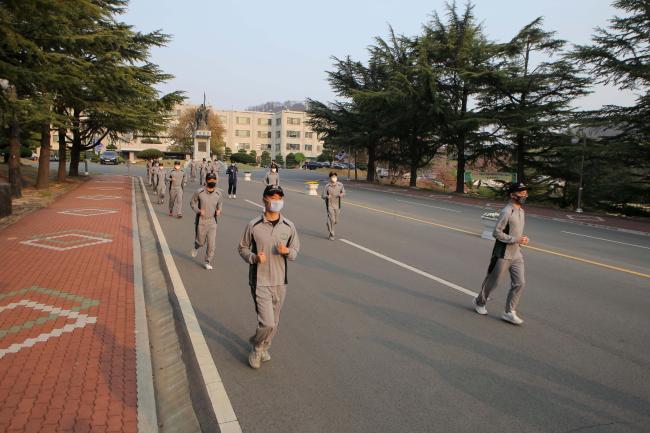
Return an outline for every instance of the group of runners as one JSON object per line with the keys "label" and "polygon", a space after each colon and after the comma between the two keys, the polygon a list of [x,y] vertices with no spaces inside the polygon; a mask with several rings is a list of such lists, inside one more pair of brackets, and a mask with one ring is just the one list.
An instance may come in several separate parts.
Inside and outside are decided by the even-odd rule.
{"label": "group of runners", "polygon": [[[263,179],[264,189],[262,195],[263,213],[250,221],[246,226],[238,246],[239,255],[249,266],[249,283],[257,317],[257,328],[250,340],[252,346],[248,360],[251,367],[257,369],[265,362],[271,361],[269,349],[278,328],[281,310],[286,296],[287,279],[287,261],[296,260],[300,249],[299,235],[294,224],[282,214],[284,203],[284,192],[280,184],[279,167],[274,162]],[[511,201],[501,210],[494,229],[495,242],[487,272],[478,297],[473,300],[474,309],[478,314],[487,315],[486,305],[491,294],[506,273],[510,273],[511,285],[502,319],[518,326],[524,322],[517,314],[516,309],[525,285],[524,264],[520,246],[528,244],[529,240],[524,234],[524,204],[528,195],[528,188],[522,183],[512,183],[506,187]],[[195,182],[198,171],[200,187],[192,196],[190,207],[195,213],[195,236],[191,256],[197,257],[200,249],[205,246],[204,268],[211,271],[215,251],[218,220],[222,212],[225,192],[217,187],[219,170],[223,164],[219,161],[204,161],[197,164],[194,160],[188,161],[189,179]],[[169,215],[181,218],[183,191],[188,182],[188,178],[179,161],[175,162],[172,170],[166,172],[161,164],[150,160],[147,164],[148,182],[158,196],[158,204],[164,203],[165,189],[169,189]],[[344,186],[338,179],[337,172],[331,172],[321,196],[325,204],[329,240],[335,240],[335,227],[339,221],[342,200],[346,193]],[[232,163],[227,169],[229,198],[235,199],[238,171],[236,164]]]}

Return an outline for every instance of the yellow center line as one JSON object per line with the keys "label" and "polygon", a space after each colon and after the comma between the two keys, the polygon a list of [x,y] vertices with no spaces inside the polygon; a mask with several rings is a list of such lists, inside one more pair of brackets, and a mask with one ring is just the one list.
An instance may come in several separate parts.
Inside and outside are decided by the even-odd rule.
{"label": "yellow center line", "polygon": [[[607,269],[625,273],[643,278],[650,279],[650,274],[644,273],[621,267],[615,266],[600,262],[555,251],[543,248],[526,245],[525,248],[584,263],[589,264]],[[349,205],[400,218],[454,231],[475,236],[480,236],[480,233],[475,232],[460,228],[437,223],[393,212],[375,208],[348,201],[344,202]],[[304,194],[304,191],[297,190],[289,188],[283,188],[287,190]]]}

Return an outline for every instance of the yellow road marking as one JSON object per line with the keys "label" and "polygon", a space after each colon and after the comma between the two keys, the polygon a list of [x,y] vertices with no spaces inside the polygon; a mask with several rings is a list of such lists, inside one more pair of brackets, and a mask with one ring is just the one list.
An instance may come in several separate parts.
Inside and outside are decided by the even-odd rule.
{"label": "yellow road marking", "polygon": [[554,251],[528,245],[527,244],[526,248],[537,251],[542,252],[577,261],[590,264],[608,269],[626,273],[644,278],[650,279],[650,274],[647,274],[616,266],[610,265],[592,260],[574,256]]}
{"label": "yellow road marking", "polygon": [[[604,263],[567,254],[543,248],[528,245],[524,247],[532,250],[549,254],[568,259],[596,266],[637,276],[643,278],[650,279],[650,274],[647,274],[629,269],[611,265]],[[479,237],[480,233],[474,232],[460,228],[437,223],[393,212],[371,207],[348,201],[344,202],[349,205],[358,207],[380,213],[418,222],[429,225]],[[304,194],[303,191],[287,188],[283,188],[287,190]]]}

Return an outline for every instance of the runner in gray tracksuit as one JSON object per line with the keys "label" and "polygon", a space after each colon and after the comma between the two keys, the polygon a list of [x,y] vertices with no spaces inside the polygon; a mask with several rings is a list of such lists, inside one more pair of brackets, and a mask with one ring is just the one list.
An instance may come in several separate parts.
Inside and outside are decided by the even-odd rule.
{"label": "runner in gray tracksuit", "polygon": [[167,175],[165,171],[164,167],[161,163],[160,165],[154,165],[154,175],[153,177],[154,181],[154,185],[155,191],[158,197],[158,204],[163,204],[164,202],[166,186],[166,179]]}
{"label": "runner in gray tracksuit", "polygon": [[182,218],[182,208],[183,190],[187,183],[187,174],[180,168],[181,166],[179,161],[175,161],[173,170],[169,174],[167,178],[169,183],[169,215],[171,216],[175,215],[179,218]]}
{"label": "runner in gray tracksuit", "polygon": [[270,172],[267,173],[264,179],[264,184],[267,186],[271,185],[278,186],[279,186],[279,175],[277,172],[277,168],[273,167],[272,167]]}
{"label": "runner in gray tracksuit", "polygon": [[199,175],[200,185],[203,186],[206,184],[206,176],[208,173],[208,164],[205,158],[204,157],[199,167]]}
{"label": "runner in gray tracksuit", "polygon": [[330,172],[329,176],[330,180],[324,188],[322,195],[322,197],[325,201],[327,216],[327,227],[329,234],[329,239],[334,241],[335,227],[339,219],[341,206],[341,198],[345,196],[345,189],[342,183],[338,182],[337,172]]}
{"label": "runner in gray tracksuit", "polygon": [[190,179],[192,182],[196,180],[196,163],[193,158],[190,158],[188,165],[190,169]]}
{"label": "runner in gray tracksuit", "polygon": [[206,244],[205,267],[208,271],[212,269],[211,262],[213,258],[215,249],[218,218],[220,216],[223,204],[223,198],[224,192],[220,189],[216,188],[216,175],[213,173],[209,173],[206,180],[207,186],[199,189],[193,196],[191,200],[190,205],[196,214],[195,227],[195,235],[194,248],[192,251],[192,257],[197,257],[199,248]]}
{"label": "runner in gray tracksuit", "polygon": [[525,286],[525,273],[524,262],[520,246],[529,244],[529,238],[523,235],[524,231],[525,215],[522,206],[527,197],[527,187],[522,183],[513,183],[507,187],[511,200],[501,211],[494,230],[493,234],[496,239],[487,275],[484,280],[479,295],[473,301],[476,312],[483,315],[488,314],[485,306],[491,293],[498,285],[501,278],[506,272],[510,272],[511,285],[502,319],[516,325],[522,324],[523,320],[517,315],[516,310],[521,294]]}
{"label": "runner in gray tracksuit", "polygon": [[153,175],[152,171],[153,165],[153,163],[151,159],[148,159],[146,163],[147,179],[148,185],[152,186]]}
{"label": "runner in gray tracksuit", "polygon": [[262,363],[270,360],[268,350],[278,329],[280,314],[286,293],[287,275],[287,260],[296,260],[300,247],[299,236],[293,223],[281,215],[284,194],[280,186],[266,186],[263,196],[265,207],[265,213],[248,223],[238,247],[239,254],[245,262],[249,264],[249,283],[255,304],[258,324],[255,334],[250,340],[253,347],[249,356],[249,363],[252,368],[259,368]]}

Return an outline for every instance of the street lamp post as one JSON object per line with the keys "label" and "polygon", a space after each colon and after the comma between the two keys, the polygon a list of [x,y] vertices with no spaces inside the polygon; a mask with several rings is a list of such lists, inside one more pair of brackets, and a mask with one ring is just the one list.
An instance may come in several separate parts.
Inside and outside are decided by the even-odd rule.
{"label": "street lamp post", "polygon": [[581,160],[580,170],[579,183],[579,188],[578,193],[576,213],[582,213],[583,211],[582,206],[581,208],[582,202],[583,186],[584,166],[585,154],[587,138],[585,134],[582,138],[583,138],[583,142]]}

